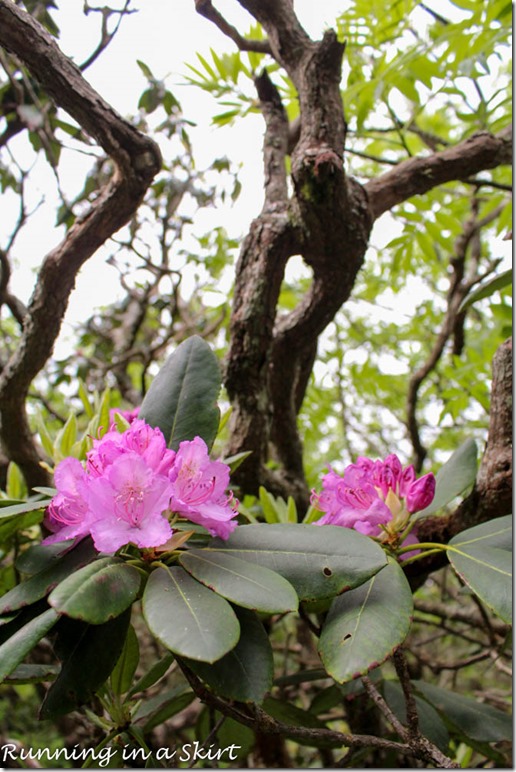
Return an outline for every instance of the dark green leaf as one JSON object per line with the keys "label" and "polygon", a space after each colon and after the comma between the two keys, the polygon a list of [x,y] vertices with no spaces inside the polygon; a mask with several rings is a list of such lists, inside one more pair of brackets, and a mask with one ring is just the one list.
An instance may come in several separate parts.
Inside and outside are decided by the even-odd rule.
{"label": "dark green leaf", "polygon": [[346,589],[360,585],[382,568],[387,563],[384,551],[371,539],[351,529],[334,526],[319,526],[300,524],[262,524],[240,525],[226,541],[214,540],[209,547],[220,551],[224,550],[237,557],[269,568],[286,578],[294,587],[301,600],[315,600],[334,596]]}
{"label": "dark green leaf", "polygon": [[478,702],[471,698],[422,681],[415,681],[414,686],[424,699],[434,706],[448,725],[467,737],[480,742],[498,742],[512,740],[513,729],[511,716],[486,704]]}
{"label": "dark green leaf", "polygon": [[48,601],[59,613],[94,624],[101,624],[120,615],[135,599],[140,588],[141,578],[139,571],[116,557],[106,557],[95,560],[69,576],[56,587],[50,595]]}
{"label": "dark green leaf", "polygon": [[125,694],[131,687],[133,680],[139,661],[140,655],[138,638],[132,625],[129,625],[125,642],[120,656],[110,676],[110,681],[113,692],[118,695]]}
{"label": "dark green leaf", "polygon": [[58,614],[52,609],[47,610],[29,621],[0,646],[0,682],[13,672],[26,656],[34,647],[48,632],[56,622],[58,618]]}
{"label": "dark green leaf", "polygon": [[198,336],[193,336],[182,343],[166,361],[151,385],[141,405],[139,416],[152,426],[161,428],[169,447],[177,449],[181,441],[192,440],[195,436],[199,436],[211,447],[217,432],[219,420],[219,411],[216,403],[220,389],[221,381],[218,361],[208,344]]}
{"label": "dark green leaf", "polygon": [[[426,701],[416,695],[415,698],[419,722],[419,726],[421,733],[437,746],[444,753],[448,752],[449,740],[449,735],[446,727],[440,717],[438,712]],[[402,723],[406,724],[406,705],[401,685],[397,682],[386,680],[383,685],[383,692],[387,703],[396,716]]]}
{"label": "dark green leaf", "polygon": [[436,490],[434,499],[430,505],[417,514],[417,519],[430,515],[443,507],[459,495],[475,481],[477,470],[477,449],[476,442],[470,438],[459,447],[439,470],[436,475]]}
{"label": "dark green leaf", "polygon": [[186,570],[199,581],[227,599],[241,606],[267,613],[282,613],[298,609],[297,595],[292,585],[276,572],[262,566],[247,562],[227,553],[206,548],[201,550],[189,550],[181,555],[180,561]]}
{"label": "dark green leaf", "polygon": [[241,633],[237,646],[215,663],[211,664],[186,660],[188,666],[219,695],[236,701],[262,703],[265,693],[272,688],[273,668],[273,655],[271,645],[262,624],[254,613],[244,609],[237,609],[236,612],[240,623]]}
{"label": "dark green leaf", "polygon": [[92,561],[97,554],[90,540],[84,540],[74,549],[59,557],[50,565],[39,572],[26,581],[19,584],[0,599],[0,615],[31,604],[45,596],[56,586],[79,568]]}
{"label": "dark green leaf", "polygon": [[490,608],[508,624],[512,624],[512,516],[508,515],[482,524],[462,532],[450,540],[448,547],[448,557],[454,569],[472,591]]}
{"label": "dark green leaf", "polygon": [[58,649],[66,653],[60,674],[47,693],[40,710],[40,719],[54,718],[66,714],[92,699],[95,693],[109,676],[119,658],[126,637],[131,615],[131,609],[127,609],[123,614],[101,625],[93,625],[77,620],[62,618],[60,622]]}
{"label": "dark green leaf", "polygon": [[240,628],[235,613],[227,601],[192,578],[182,567],[175,566],[169,569],[158,568],[150,575],[143,597],[143,613],[150,630],[165,646],[178,655],[193,659],[209,662],[214,662],[222,657],[237,644],[240,632]]}
{"label": "dark green leaf", "polygon": [[[70,540],[47,545],[39,544],[32,546],[21,554],[16,561],[16,567],[19,572],[23,574],[32,575],[36,574],[56,564],[58,560],[73,549],[75,540]],[[91,545],[91,555],[97,554],[94,550],[92,541],[88,539],[84,541]]]}
{"label": "dark green leaf", "polygon": [[413,608],[412,592],[403,571],[397,562],[391,561],[388,566],[363,585],[336,598],[333,602],[323,627],[319,643],[319,651],[326,670],[338,682],[343,683],[366,673],[388,658],[407,636],[411,623]]}

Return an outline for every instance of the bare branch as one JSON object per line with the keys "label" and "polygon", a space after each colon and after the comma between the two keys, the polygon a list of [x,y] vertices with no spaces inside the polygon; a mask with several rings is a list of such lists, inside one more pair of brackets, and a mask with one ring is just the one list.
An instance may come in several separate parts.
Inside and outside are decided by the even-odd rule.
{"label": "bare branch", "polygon": [[376,219],[382,214],[415,195],[422,195],[438,185],[454,180],[466,179],[479,172],[503,164],[510,164],[512,159],[512,133],[510,127],[496,135],[485,132],[475,134],[459,144],[428,156],[411,158],[402,162],[394,169],[369,182],[364,186],[368,197],[372,217]]}
{"label": "bare branch", "polygon": [[252,51],[260,53],[270,54],[271,50],[268,41],[264,40],[252,40],[242,37],[237,29],[228,23],[219,11],[215,8],[210,0],[195,0],[196,11],[216,25],[219,29],[235,43],[240,50],[245,51]]}

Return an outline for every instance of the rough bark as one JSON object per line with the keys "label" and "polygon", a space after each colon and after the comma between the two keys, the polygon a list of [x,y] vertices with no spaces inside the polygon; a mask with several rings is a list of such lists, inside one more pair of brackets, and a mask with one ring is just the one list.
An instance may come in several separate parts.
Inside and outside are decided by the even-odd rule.
{"label": "rough bark", "polygon": [[[504,342],[497,351],[493,359],[492,369],[493,377],[492,383],[489,431],[474,488],[454,512],[445,517],[430,517],[422,521],[418,528],[418,537],[423,541],[446,543],[454,536],[465,529],[512,512],[512,438],[513,434],[512,411],[513,403],[512,350],[512,338]],[[408,567],[407,572],[411,578],[419,578],[447,564],[447,557],[443,554],[431,556]]]}
{"label": "rough bark", "polygon": [[[364,258],[373,221],[402,201],[451,180],[466,179],[480,171],[511,161],[511,131],[494,136],[483,131],[452,147],[405,161],[363,186],[346,175],[344,166],[346,125],[340,87],[343,46],[329,29],[320,41],[311,40],[297,19],[292,0],[238,0],[263,27],[269,39],[260,43],[288,73],[298,93],[300,113],[294,133],[287,125],[280,99],[266,73],[256,83],[266,126],[264,142],[265,203],[243,244],[237,270],[225,382],[233,407],[229,453],[252,450],[252,454],[234,475],[245,492],[256,493],[260,484],[285,497],[292,494],[302,511],[309,500],[303,469],[302,444],[296,422],[316,355],[318,338],[350,294]],[[291,314],[277,314],[277,302],[286,263],[291,255],[301,255],[313,272],[312,285]],[[251,44],[230,27],[209,0],[196,0],[197,10],[214,23],[244,51]],[[291,154],[292,193],[288,194],[284,159]],[[272,459],[276,462],[274,472],[266,464]]]}
{"label": "rough bark", "polygon": [[0,0],[0,45],[18,58],[60,107],[66,110],[112,159],[114,166],[112,177],[98,195],[91,207],[69,230],[62,242],[45,257],[40,270],[36,287],[25,316],[22,336],[19,345],[0,375],[0,411],[2,443],[6,452],[22,469],[30,486],[45,484],[48,478],[40,465],[40,457],[28,424],[25,403],[30,384],[50,356],[80,267],[97,249],[129,220],[139,205],[145,192],[161,165],[160,153],[156,145],[115,112],[86,81],[77,66],[61,52],[54,40],[31,16],[22,11],[10,0]]}

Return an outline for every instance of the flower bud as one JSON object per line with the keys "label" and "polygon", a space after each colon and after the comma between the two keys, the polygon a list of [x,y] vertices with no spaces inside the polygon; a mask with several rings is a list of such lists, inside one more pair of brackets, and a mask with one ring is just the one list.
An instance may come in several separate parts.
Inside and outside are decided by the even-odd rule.
{"label": "flower bud", "polygon": [[406,507],[408,512],[412,513],[425,509],[432,501],[435,494],[435,478],[433,474],[429,473],[413,482],[408,491],[406,497]]}

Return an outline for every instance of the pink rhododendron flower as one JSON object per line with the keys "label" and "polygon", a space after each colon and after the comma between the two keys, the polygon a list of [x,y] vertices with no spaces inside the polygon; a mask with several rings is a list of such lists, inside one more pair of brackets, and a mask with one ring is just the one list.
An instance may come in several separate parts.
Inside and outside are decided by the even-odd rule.
{"label": "pink rhododendron flower", "polygon": [[58,492],[48,508],[44,524],[54,533],[45,539],[45,543],[52,543],[76,537],[83,537],[89,532],[88,483],[88,477],[80,462],[75,458],[70,457],[63,460],[55,470],[55,482]]}
{"label": "pink rhododendron flower", "polygon": [[171,492],[170,482],[166,476],[155,473],[142,457],[133,451],[117,458],[102,477],[92,478],[89,487],[89,502],[92,520],[90,531],[96,548],[103,552],[114,552],[122,546],[132,543],[141,548],[149,548],[162,545],[172,536],[172,530],[168,520],[161,514],[168,509]]}
{"label": "pink rhododendron flower", "polygon": [[55,481],[58,492],[48,508],[46,524],[54,533],[43,541],[48,543],[91,534],[97,550],[111,554],[130,542],[141,548],[154,548],[167,543],[173,532],[168,518],[173,513],[202,525],[212,534],[226,539],[236,526],[236,506],[226,494],[229,478],[229,466],[219,461],[210,461],[205,443],[199,438],[181,443],[178,453],[167,447],[161,430],[150,426],[136,417],[126,431],[118,432],[113,427],[100,439],[94,440],[92,449],[87,453],[86,468],[75,458],[64,459],[56,468]]}
{"label": "pink rhododendron flower", "polygon": [[235,520],[237,503],[225,494],[229,481],[229,466],[219,461],[210,461],[206,444],[201,438],[197,437],[193,440],[180,443],[170,477],[173,483],[173,492],[171,502],[171,509],[189,520],[205,527],[211,534],[226,539],[235,528],[237,524]]}
{"label": "pink rhododendron flower", "polygon": [[[435,477],[431,473],[417,479],[413,465],[403,468],[397,456],[391,453],[383,462],[359,457],[355,464],[349,465],[341,476],[331,469],[323,478],[323,490],[319,493],[312,491],[312,505],[326,514],[314,524],[319,525],[331,524],[355,529],[360,532],[397,546],[398,537],[407,528],[412,514],[423,509],[432,502],[435,492]],[[404,541],[404,545],[417,542],[413,531]]]}

